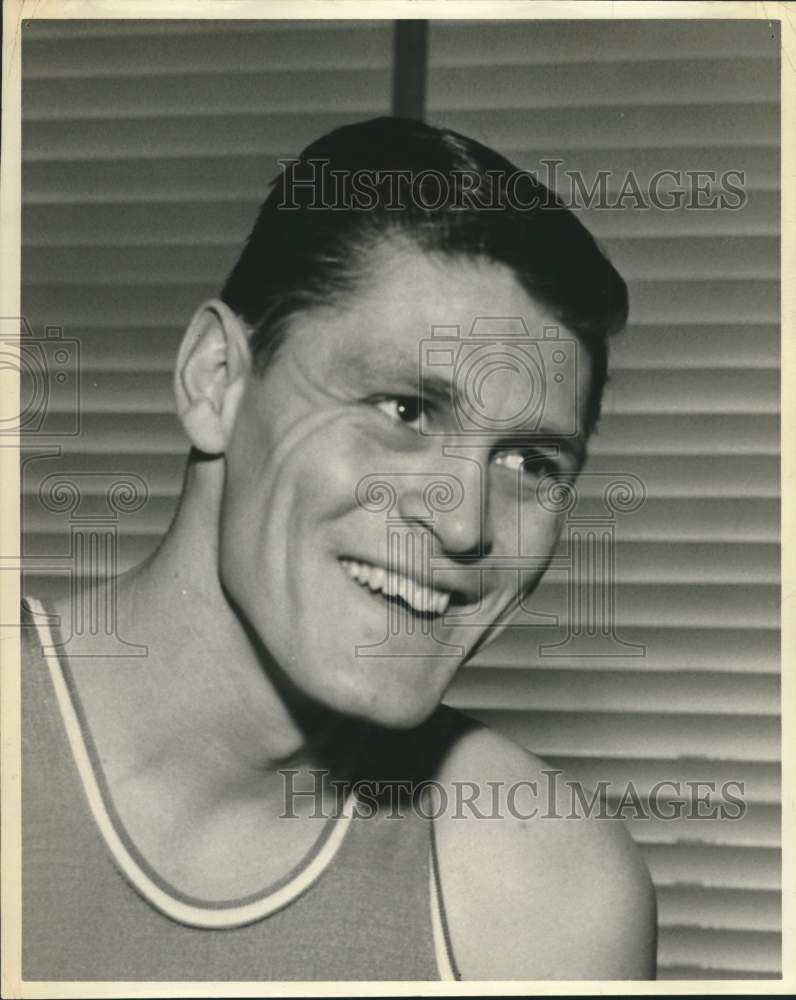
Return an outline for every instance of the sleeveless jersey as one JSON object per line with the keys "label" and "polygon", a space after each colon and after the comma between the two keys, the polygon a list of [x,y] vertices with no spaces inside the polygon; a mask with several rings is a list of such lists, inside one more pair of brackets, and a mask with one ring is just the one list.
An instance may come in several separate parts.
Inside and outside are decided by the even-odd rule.
{"label": "sleeveless jersey", "polygon": [[[47,609],[30,598],[23,605],[22,729],[22,955],[24,980],[276,981],[451,980],[459,978],[449,943],[434,842],[433,820],[409,807],[398,817],[378,808],[373,815],[360,814],[351,795],[341,813],[326,820],[322,834],[304,859],[278,882],[243,899],[220,903],[190,898],[165,883],[136,850],[113,808],[57,630],[49,628]],[[403,776],[418,744],[408,733],[387,734],[374,758],[391,763]]]}

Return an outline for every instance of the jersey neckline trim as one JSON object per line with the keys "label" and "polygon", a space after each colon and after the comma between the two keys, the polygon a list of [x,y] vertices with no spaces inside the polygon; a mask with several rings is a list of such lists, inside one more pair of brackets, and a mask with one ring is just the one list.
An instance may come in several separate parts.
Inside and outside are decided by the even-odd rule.
{"label": "jersey neckline trim", "polygon": [[339,816],[329,819],[323,832],[305,857],[287,874],[264,890],[234,901],[205,901],[182,893],[159,876],[137,849],[127,833],[113,805],[68,664],[56,641],[46,608],[38,599],[26,598],[48,666],[57,702],[83,790],[96,825],[117,867],[134,888],[162,914],[180,923],[202,928],[230,929],[259,921],[290,904],[313,885],[334,859],[344,839],[355,811],[356,795],[352,789]]}
{"label": "jersey neckline trim", "polygon": [[431,840],[430,844],[429,887],[431,907],[431,917],[434,953],[441,981],[458,982],[462,977],[455,961],[443,899],[434,826],[432,819],[430,835]]}

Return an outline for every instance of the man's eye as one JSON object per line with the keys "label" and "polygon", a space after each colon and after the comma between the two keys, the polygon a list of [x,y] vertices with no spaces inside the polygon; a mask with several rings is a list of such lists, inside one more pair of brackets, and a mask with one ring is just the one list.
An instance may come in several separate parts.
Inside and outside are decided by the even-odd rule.
{"label": "man's eye", "polygon": [[534,476],[542,476],[559,472],[559,468],[553,456],[537,450],[530,451],[519,449],[507,449],[495,455],[494,462],[514,472],[523,472],[527,475]]}
{"label": "man's eye", "polygon": [[409,425],[418,423],[424,408],[422,402],[419,398],[410,396],[383,399],[377,402],[377,407],[388,416],[397,421]]}

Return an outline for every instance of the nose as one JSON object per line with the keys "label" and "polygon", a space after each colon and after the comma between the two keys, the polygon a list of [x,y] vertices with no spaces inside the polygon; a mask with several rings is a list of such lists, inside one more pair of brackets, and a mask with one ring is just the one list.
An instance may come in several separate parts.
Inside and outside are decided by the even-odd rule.
{"label": "nose", "polygon": [[481,466],[476,459],[458,457],[444,464],[437,474],[431,473],[402,492],[398,502],[398,509],[403,520],[407,522],[416,521],[431,529],[438,540],[440,554],[458,560],[483,558],[491,553],[494,541],[488,502],[487,483]]}

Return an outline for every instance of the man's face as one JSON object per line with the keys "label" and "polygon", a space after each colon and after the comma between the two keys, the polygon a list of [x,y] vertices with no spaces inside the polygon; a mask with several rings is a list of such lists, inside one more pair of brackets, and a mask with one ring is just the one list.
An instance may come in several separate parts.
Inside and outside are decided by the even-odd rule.
{"label": "man's face", "polygon": [[[493,633],[499,620],[536,586],[560,533],[561,516],[540,503],[539,481],[552,472],[571,478],[578,468],[590,374],[586,351],[577,349],[577,366],[558,365],[568,378],[551,382],[552,343],[541,341],[543,329],[557,322],[530,299],[508,269],[485,262],[428,256],[421,251],[383,246],[374,258],[373,273],[346,308],[309,311],[295,318],[285,341],[263,377],[252,376],[244,392],[227,453],[220,539],[220,573],[223,584],[286,675],[302,693],[335,710],[384,725],[415,726],[433,711],[460,664]],[[549,381],[542,411],[528,393],[540,390],[510,359],[527,356],[507,337],[481,336],[479,331],[511,331],[504,320],[472,326],[478,317],[522,317],[531,336],[530,351]],[[466,351],[456,357],[425,343],[439,326],[458,328]],[[452,405],[451,385],[466,396],[461,410]],[[575,339],[560,331],[571,351]],[[548,445],[562,434],[558,449]]]}

